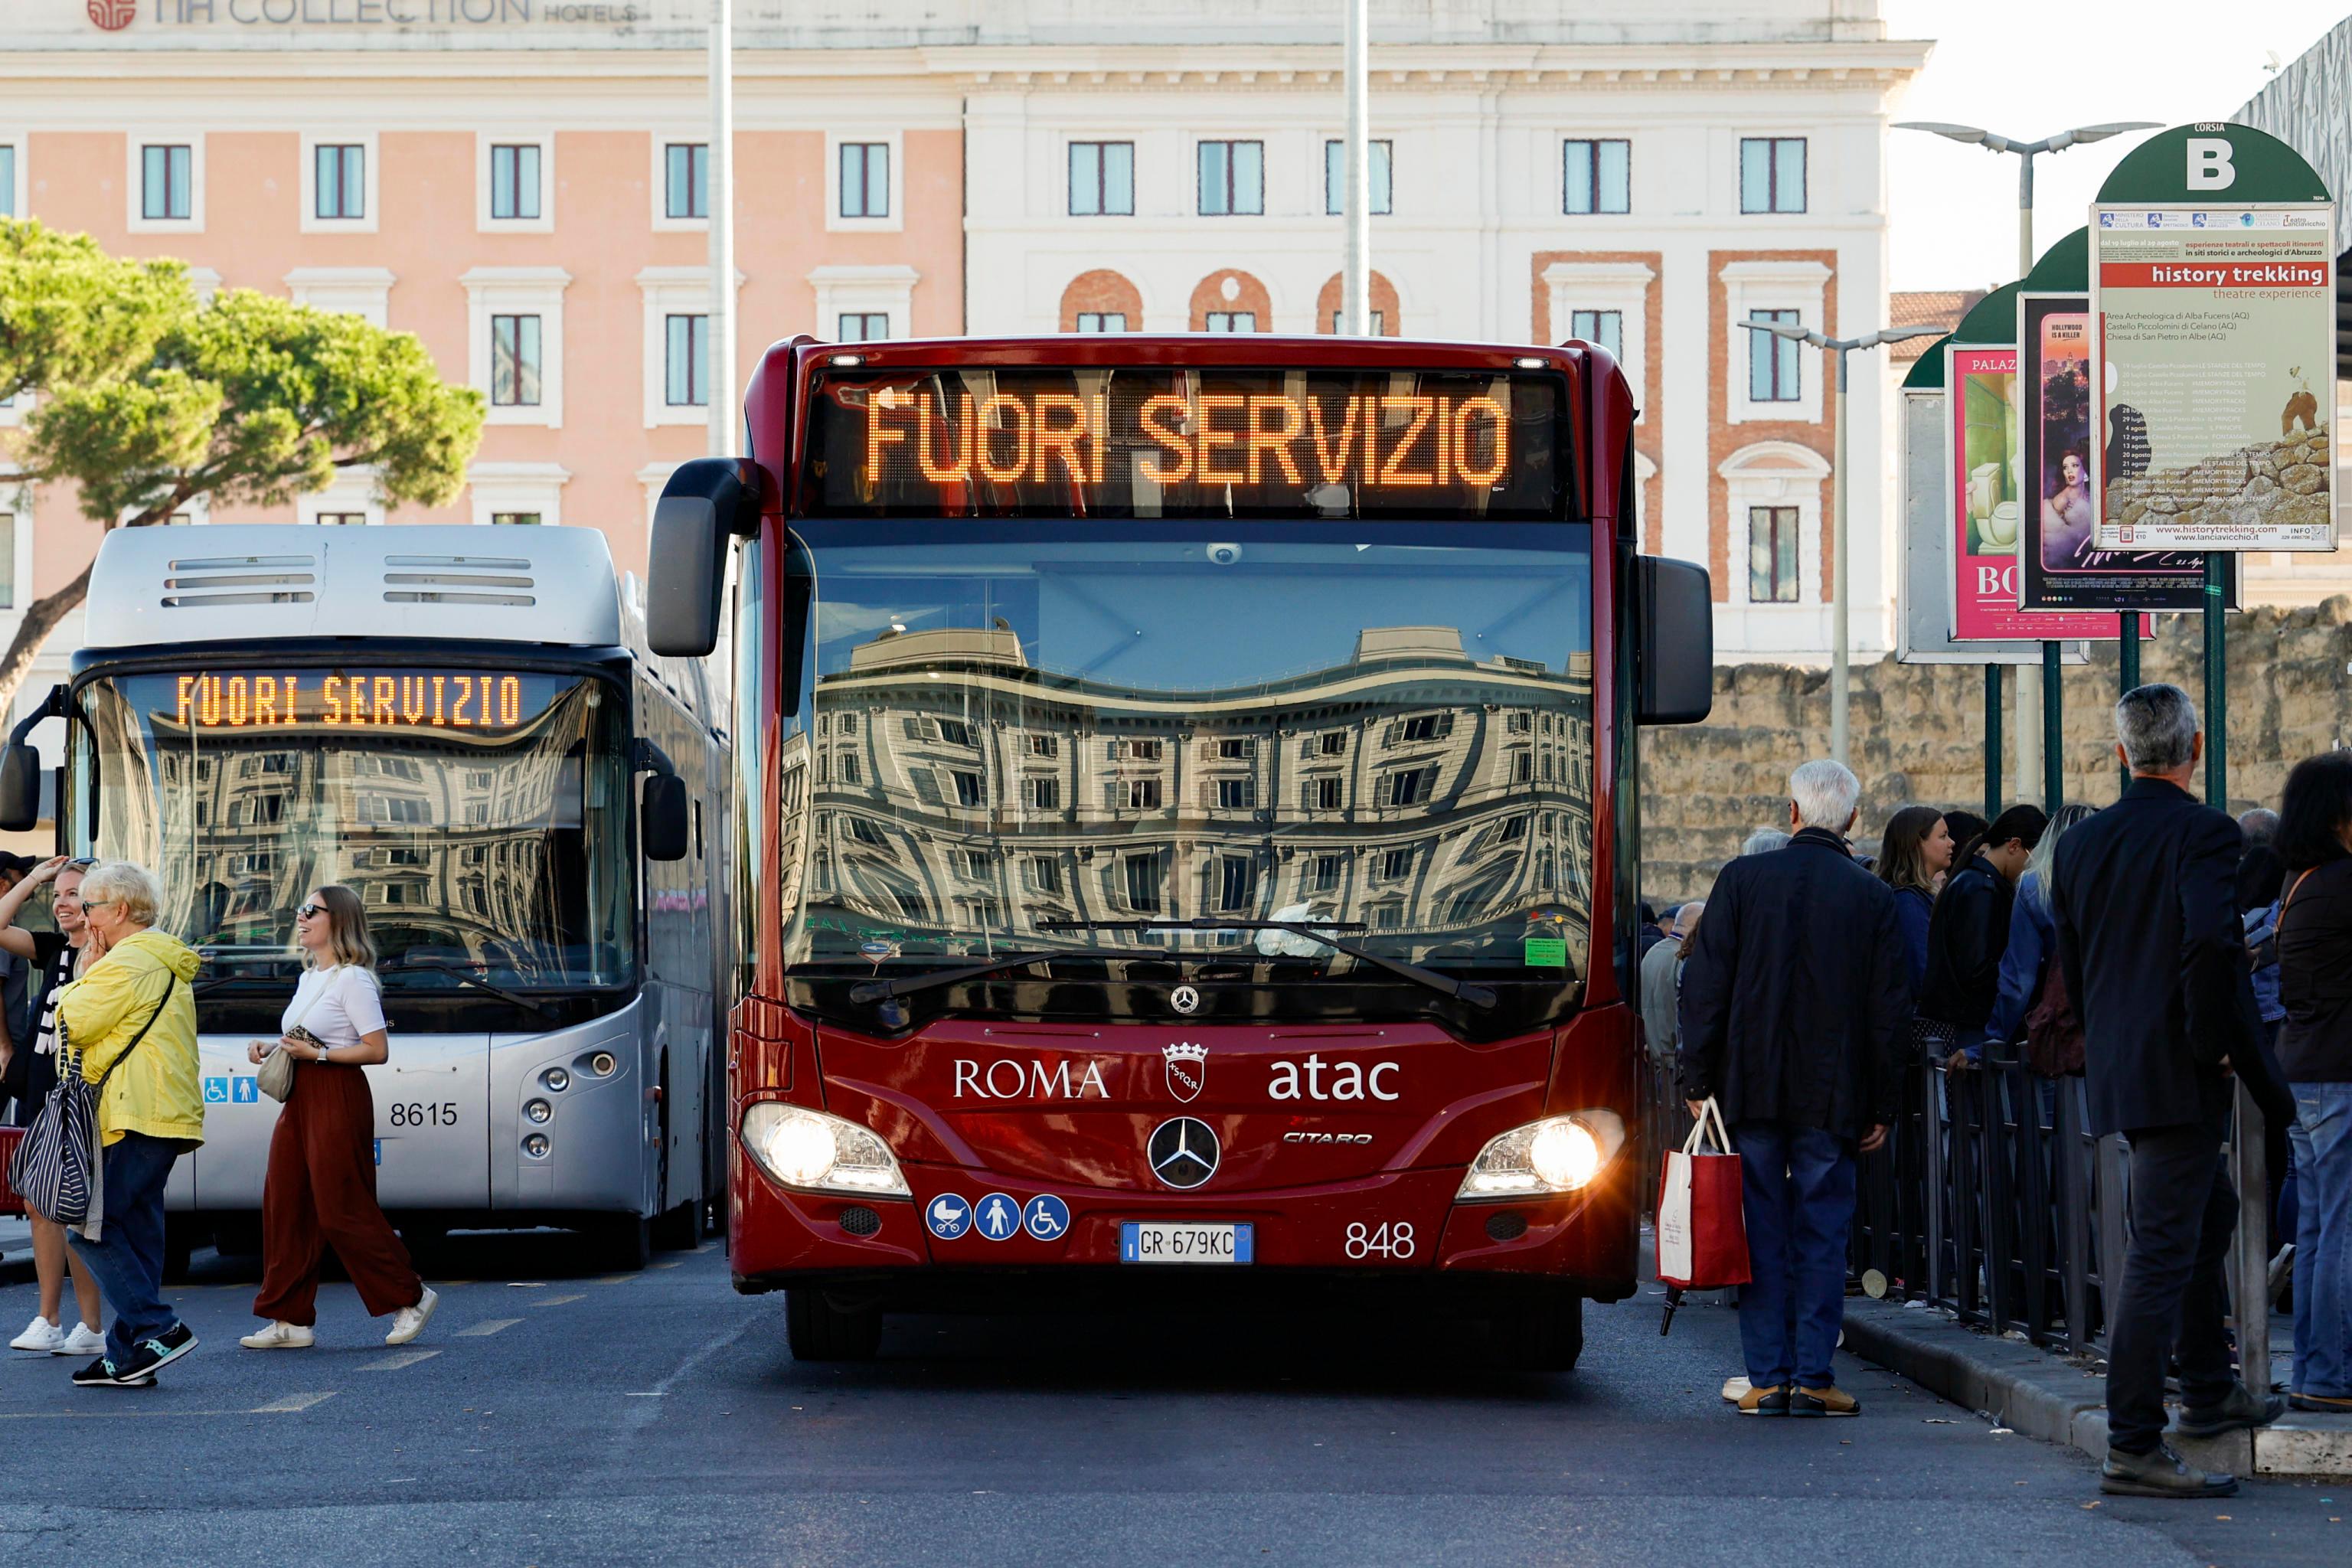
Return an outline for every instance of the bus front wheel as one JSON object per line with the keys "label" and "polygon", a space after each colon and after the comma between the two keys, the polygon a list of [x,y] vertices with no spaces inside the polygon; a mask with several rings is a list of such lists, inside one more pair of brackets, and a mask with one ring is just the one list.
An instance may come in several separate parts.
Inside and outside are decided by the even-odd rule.
{"label": "bus front wheel", "polygon": [[1582,1297],[1572,1290],[1553,1287],[1534,1291],[1521,1300],[1496,1311],[1491,1322],[1496,1348],[1504,1363],[1514,1370],[1532,1372],[1567,1372],[1575,1369],[1583,1345]]}
{"label": "bus front wheel", "polygon": [[787,1291],[786,1311],[788,1344],[794,1360],[803,1362],[872,1360],[879,1349],[883,1316],[877,1309],[840,1309],[820,1289],[798,1288]]}

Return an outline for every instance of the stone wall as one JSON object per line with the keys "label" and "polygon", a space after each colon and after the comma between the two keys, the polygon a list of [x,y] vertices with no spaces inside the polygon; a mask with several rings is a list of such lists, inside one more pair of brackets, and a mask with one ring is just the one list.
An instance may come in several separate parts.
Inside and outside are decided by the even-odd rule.
{"label": "stone wall", "polygon": [[[2288,526],[2324,527],[2331,521],[2330,441],[2326,426],[2312,430],[2307,422],[2301,437],[2245,447],[2191,468],[2113,479],[2107,487],[2108,506],[2126,529],[2145,518],[2151,522],[2251,530]],[[2207,498],[2186,505],[2179,499],[2184,494]],[[2310,394],[2303,393],[2307,421]]]}
{"label": "stone wall", "polygon": [[[1829,750],[1829,679],[1826,670],[1747,663],[1716,669],[1714,714],[1706,725],[1648,730],[1643,733],[1644,893],[1669,902],[1704,895],[1719,868],[1755,826],[1785,825],[1786,775],[1795,764]],[[2336,596],[2312,609],[2257,608],[2231,617],[2227,631],[2231,810],[2276,803],[2285,772],[2294,763],[2352,737],[2352,600]],[[1888,815],[1906,804],[1923,803],[1981,812],[1984,806],[1984,679],[1981,666],[1899,665],[1891,658],[1853,669],[1849,718],[1855,771],[1864,784],[1864,821],[1856,837],[1874,847]],[[2063,670],[2065,798],[2105,805],[2117,796],[2110,708],[2117,689],[2116,649],[2113,642],[2092,645],[2092,663]],[[2156,640],[2142,645],[2142,679],[2180,684],[2203,708],[2201,616],[2162,616]],[[2007,680],[2039,681],[2039,672],[2011,669]]]}

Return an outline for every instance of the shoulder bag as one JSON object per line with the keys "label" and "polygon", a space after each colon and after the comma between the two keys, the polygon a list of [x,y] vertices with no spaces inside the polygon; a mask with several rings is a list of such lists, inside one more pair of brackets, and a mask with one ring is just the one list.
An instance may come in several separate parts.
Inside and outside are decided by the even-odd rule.
{"label": "shoulder bag", "polygon": [[[257,1086],[260,1092],[281,1103],[289,1099],[294,1083],[294,1060],[285,1050],[281,1039],[264,1058],[256,1074]],[[303,1019],[331,987],[323,984],[297,1014],[292,1023],[286,1026],[281,1035],[292,1035],[300,1029]]]}
{"label": "shoulder bag", "polygon": [[9,1184],[30,1206],[60,1226],[80,1230],[88,1240],[101,1240],[103,1166],[99,1142],[97,1110],[107,1083],[147,1036],[170,1003],[180,979],[176,972],[167,971],[167,988],[148,1018],[96,1085],[85,1080],[80,1052],[71,1040],[61,1015],[57,1021],[58,1079],[20,1142],[9,1172]]}

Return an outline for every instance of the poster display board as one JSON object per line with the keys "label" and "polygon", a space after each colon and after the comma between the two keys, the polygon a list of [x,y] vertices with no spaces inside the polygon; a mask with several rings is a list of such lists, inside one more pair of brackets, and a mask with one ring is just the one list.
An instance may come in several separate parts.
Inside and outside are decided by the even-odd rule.
{"label": "poster display board", "polygon": [[2025,484],[2022,454],[2016,448],[2020,351],[2013,345],[1950,345],[1946,346],[1947,448],[1945,525],[1950,543],[1949,587],[1952,636],[1956,641],[2115,637],[2119,623],[2113,613],[2021,611],[2019,569]]}
{"label": "poster display board", "polygon": [[2095,399],[2092,395],[2090,300],[2086,294],[2022,293],[2018,296],[2021,374],[2016,397],[2018,468],[2027,485],[2019,500],[2020,607],[2027,611],[2123,610],[2195,610],[2203,608],[2205,561],[2202,552],[2154,550],[2116,552],[2100,549],[2091,452]]}
{"label": "poster display board", "polygon": [[2100,203],[2091,226],[2091,274],[2101,331],[2094,336],[2094,386],[2099,390],[2101,438],[2091,453],[2101,505],[2098,542],[2106,550],[2334,551],[2332,441],[2336,337],[2332,204],[2222,205],[2233,182],[2229,138],[2188,139],[2191,191],[2201,170],[2214,199],[2194,206]]}
{"label": "poster display board", "polygon": [[[1901,394],[1901,558],[1897,589],[1897,660],[1905,664],[2039,665],[2042,645],[2037,641],[1957,643],[1951,637],[1950,508],[1948,500],[1944,392],[1939,388],[1906,387]],[[2063,658],[2067,664],[2084,663],[2087,652],[2079,643],[2062,643]]]}

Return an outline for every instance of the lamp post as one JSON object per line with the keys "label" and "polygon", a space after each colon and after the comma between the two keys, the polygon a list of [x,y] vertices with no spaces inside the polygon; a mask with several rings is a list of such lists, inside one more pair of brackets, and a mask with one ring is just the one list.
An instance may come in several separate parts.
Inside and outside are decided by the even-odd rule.
{"label": "lamp post", "polygon": [[1346,110],[1343,216],[1345,237],[1339,331],[1346,335],[1366,335],[1370,330],[1369,279],[1370,224],[1369,201],[1370,189],[1368,107],[1369,0],[1342,0],[1346,7],[1343,45]]}
{"label": "lamp post", "polygon": [[732,32],[731,0],[714,0],[709,39],[711,132],[706,164],[708,187],[709,298],[707,324],[709,392],[708,455],[720,458],[737,456],[737,337],[733,320],[735,264],[731,142],[733,113],[731,71]]}
{"label": "lamp post", "polygon": [[[2155,122],[2111,122],[2072,128],[2031,142],[1961,123],[1899,121],[1894,128],[1924,132],[1998,153],[2014,153],[2020,157],[2018,258],[2018,278],[2021,279],[2031,272],[2035,259],[2032,226],[2034,158],[2130,132],[2161,128]],[[2044,728],[2051,728],[2061,691],[2055,646],[2044,639],[2041,694],[2042,724],[2032,723],[2021,710],[2017,726],[2020,796],[2032,794],[2036,773],[2048,773],[2043,787],[2051,810],[2058,805],[2055,757],[2043,758]],[[2027,685],[2019,681],[2020,707],[2025,707]],[[2126,617],[2136,637],[2137,616]]]}
{"label": "lamp post", "polygon": [[1944,335],[1942,327],[1924,326],[1883,329],[1860,337],[1833,339],[1816,330],[1775,322],[1744,321],[1743,328],[1832,351],[1835,356],[1834,452],[1832,469],[1832,754],[1842,765],[1849,763],[1848,686],[1850,668],[1847,447],[1848,353],[1917,337]]}

